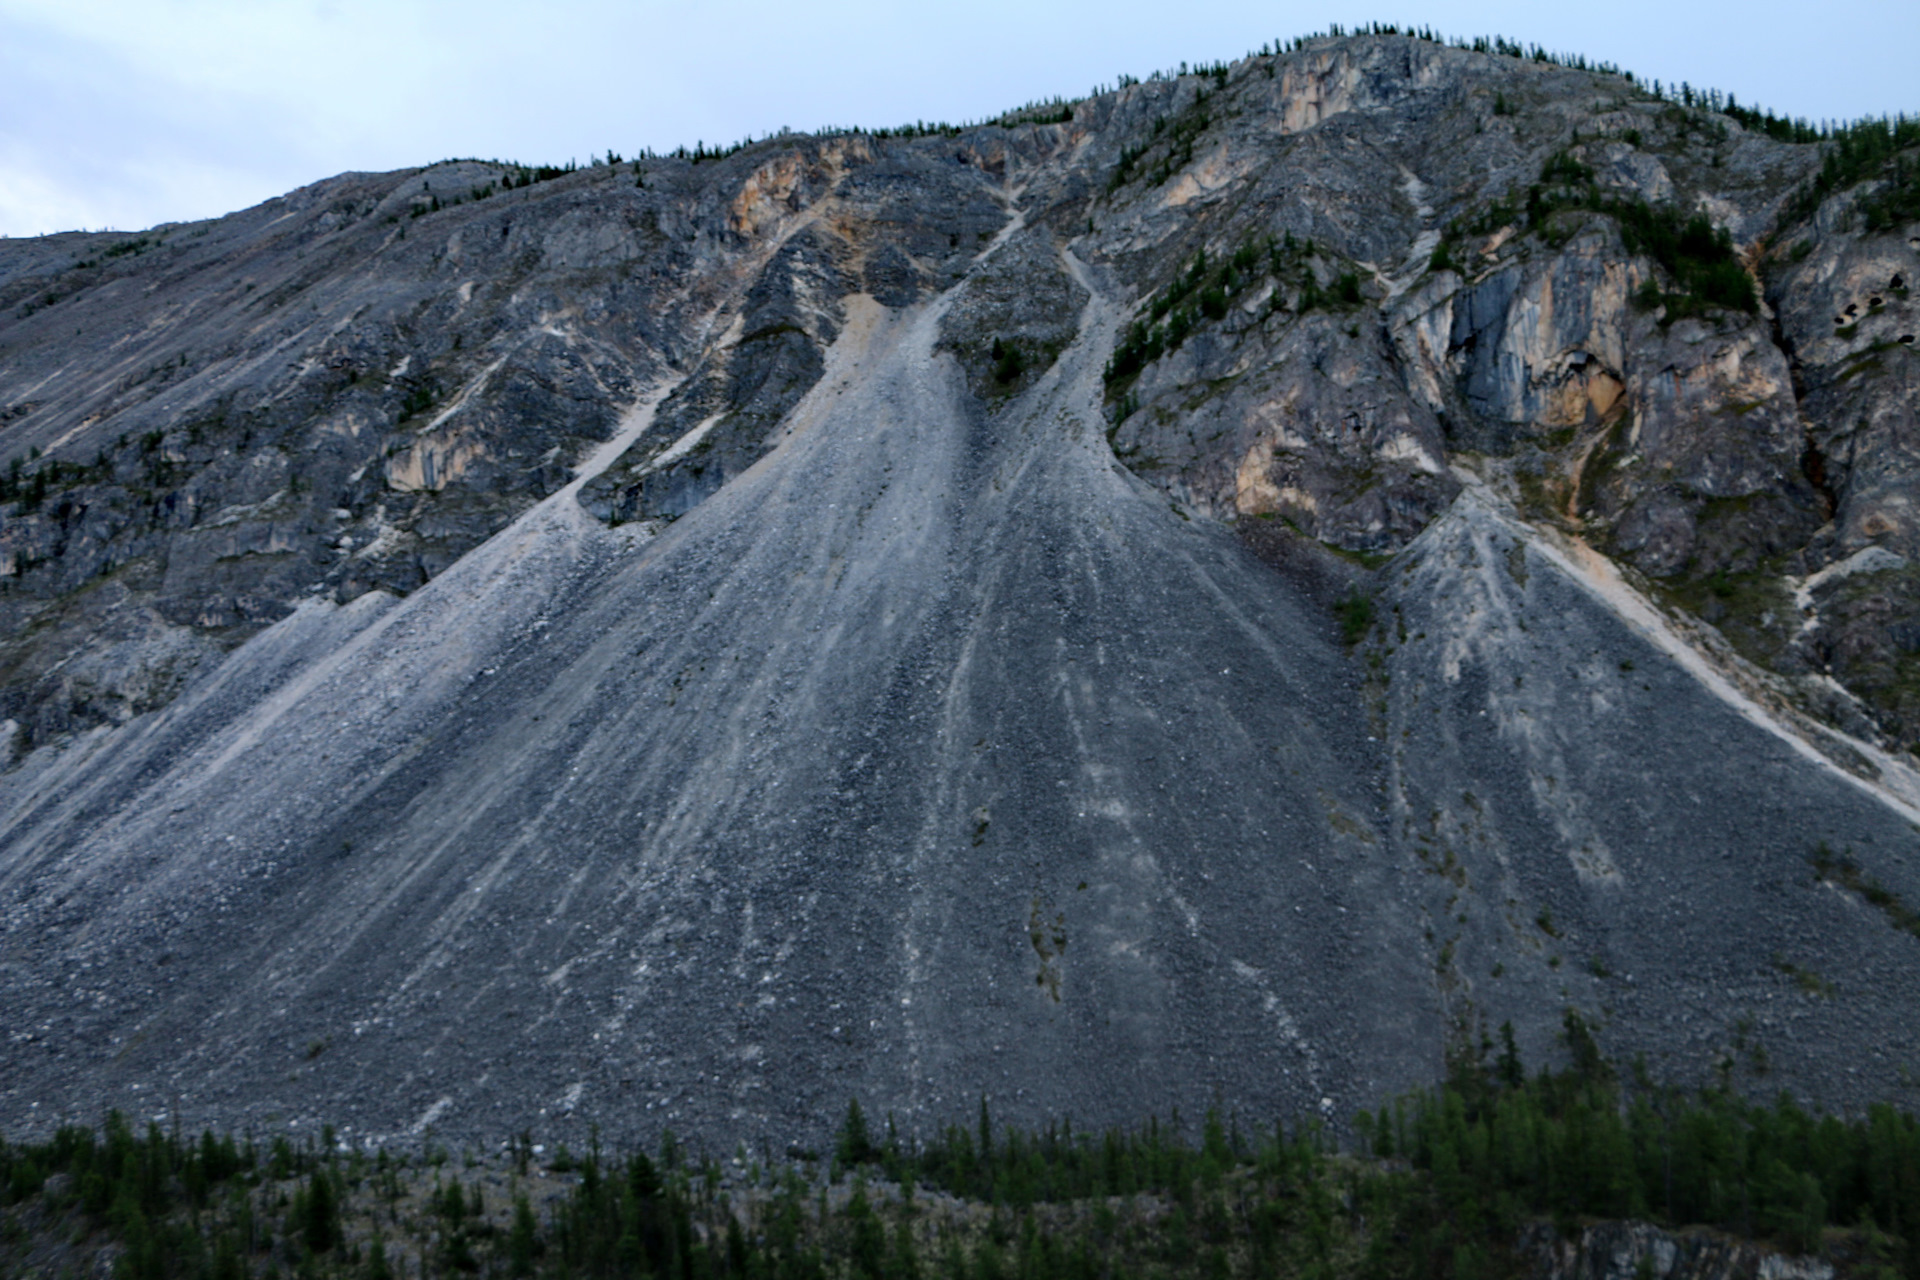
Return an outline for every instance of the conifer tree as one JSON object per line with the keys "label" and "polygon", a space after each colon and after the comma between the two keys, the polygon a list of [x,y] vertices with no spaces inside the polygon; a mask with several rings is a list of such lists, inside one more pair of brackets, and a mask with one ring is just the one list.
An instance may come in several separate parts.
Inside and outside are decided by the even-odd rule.
{"label": "conifer tree", "polygon": [[522,1193],[515,1200],[513,1223],[509,1240],[509,1264],[511,1274],[516,1277],[525,1277],[533,1274],[536,1239],[536,1225],[529,1199]]}
{"label": "conifer tree", "polygon": [[318,1170],[310,1178],[306,1193],[303,1238],[308,1249],[315,1254],[325,1253],[332,1249],[339,1238],[339,1207],[331,1179],[324,1170]]}

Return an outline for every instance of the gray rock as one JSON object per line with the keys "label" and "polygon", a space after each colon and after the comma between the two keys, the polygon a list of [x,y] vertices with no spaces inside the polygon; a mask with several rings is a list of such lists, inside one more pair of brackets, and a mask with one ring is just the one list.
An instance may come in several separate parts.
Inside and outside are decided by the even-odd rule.
{"label": "gray rock", "polygon": [[[1423,1081],[1510,1021],[1530,1062],[1551,1062],[1566,1009],[1668,1076],[1851,1106],[1895,1096],[1920,1022],[1920,950],[1857,886],[1920,903],[1908,849],[1920,808],[1908,659],[1920,646],[1920,556],[1909,546],[1904,239],[1848,231],[1844,193],[1804,226],[1775,225],[1819,156],[1647,98],[1621,79],[1392,37],[1355,37],[1096,96],[1059,121],[895,137],[781,135],[714,162],[647,159],[531,181],[479,163],[334,179],[229,218],[132,237],[62,236],[0,246],[0,448],[24,459],[0,522],[0,697],[13,764],[0,778],[0,1129],[173,1098],[189,1124],[332,1122],[358,1134],[650,1138],[665,1126],[712,1144],[814,1142],[851,1094],[921,1130],[991,1102],[1003,1118],[1129,1122],[1167,1107],[1336,1116]],[[1577,148],[1615,190],[1705,211],[1752,252],[1776,229],[1810,246],[1767,267],[1764,310],[1639,307],[1637,290],[1675,284],[1597,207],[1524,215],[1544,165]]]}
{"label": "gray rock", "polygon": [[1704,1231],[1671,1233],[1641,1222],[1612,1222],[1581,1227],[1577,1239],[1562,1239],[1547,1224],[1535,1224],[1522,1231],[1518,1252],[1532,1262],[1537,1280],[1631,1280],[1648,1274],[1660,1280],[1730,1280],[1751,1275],[1762,1280],[1833,1280],[1835,1265],[1822,1258],[1795,1255]]}

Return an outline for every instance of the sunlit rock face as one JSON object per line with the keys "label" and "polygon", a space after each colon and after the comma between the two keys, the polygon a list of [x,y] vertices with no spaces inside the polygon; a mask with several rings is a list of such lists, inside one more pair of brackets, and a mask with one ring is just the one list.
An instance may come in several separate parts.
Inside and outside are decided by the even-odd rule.
{"label": "sunlit rock face", "polygon": [[471,162],[333,179],[213,223],[0,244],[0,456],[20,459],[0,508],[0,691],[9,743],[0,796],[0,1129],[32,1129],[113,1106],[221,1126],[331,1123],[355,1138],[692,1135],[714,1146],[813,1144],[851,1096],[920,1130],[992,1104],[1004,1118],[1126,1122],[1167,1110],[1344,1116],[1474,1055],[1509,1021],[1529,1061],[1552,1062],[1570,1009],[1615,1053],[1668,1074],[1852,1105],[1894,1096],[1920,1028],[1920,797],[1913,343],[1920,228],[1863,230],[1854,189],[1810,211],[1793,197],[1821,157],[1598,74],[1394,37],[1357,37],[1126,87],[1035,119],[908,135],[779,136],[715,160],[642,158],[556,174]]}

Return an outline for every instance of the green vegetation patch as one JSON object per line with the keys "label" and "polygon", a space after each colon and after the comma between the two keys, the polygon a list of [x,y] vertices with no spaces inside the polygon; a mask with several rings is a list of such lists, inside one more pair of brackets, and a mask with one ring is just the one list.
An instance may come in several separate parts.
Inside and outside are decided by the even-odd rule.
{"label": "green vegetation patch", "polygon": [[1674,206],[1602,193],[1594,183],[1594,171],[1565,152],[1548,159],[1539,181],[1528,189],[1524,213],[1529,226],[1543,227],[1555,212],[1566,210],[1592,211],[1607,216],[1617,224],[1627,252],[1654,260],[1673,284],[1669,290],[1650,280],[1644,284],[1637,299],[1644,307],[1666,306],[1669,321],[1715,308],[1752,314],[1759,308],[1755,285],[1735,253],[1729,232],[1715,228],[1705,213],[1686,214]]}
{"label": "green vegetation patch", "polygon": [[1455,219],[1445,230],[1429,261],[1430,268],[1461,270],[1463,240],[1488,235],[1509,224],[1539,234],[1555,247],[1571,238],[1580,225],[1570,214],[1596,213],[1614,220],[1628,253],[1649,258],[1661,268],[1671,288],[1649,279],[1635,298],[1645,308],[1665,307],[1667,322],[1717,309],[1756,314],[1759,298],[1753,281],[1735,253],[1730,234],[1699,212],[1689,215],[1674,207],[1601,191],[1591,168],[1566,151],[1551,156],[1519,205],[1507,199],[1493,202],[1474,217]]}
{"label": "green vegetation patch", "polygon": [[1816,879],[1838,884],[1856,893],[1881,911],[1896,928],[1920,938],[1920,913],[1874,877],[1864,872],[1850,852],[1834,853],[1824,841],[1817,846],[1813,859]]}
{"label": "green vegetation patch", "polygon": [[1886,230],[1920,218],[1920,164],[1913,153],[1920,145],[1920,117],[1898,116],[1862,120],[1831,132],[1821,168],[1788,205],[1783,221],[1793,222],[1810,218],[1826,198],[1870,179],[1881,179],[1883,187],[1863,200],[1860,206],[1868,231]]}
{"label": "green vegetation patch", "polygon": [[1136,319],[1117,345],[1103,372],[1110,399],[1118,397],[1146,365],[1176,350],[1203,322],[1224,320],[1233,301],[1269,277],[1277,282],[1268,304],[1268,315],[1283,308],[1283,284],[1293,285],[1296,315],[1317,309],[1335,311],[1356,308],[1365,302],[1358,275],[1349,270],[1322,287],[1311,263],[1319,255],[1313,240],[1297,241],[1289,231],[1279,242],[1267,236],[1247,241],[1224,259],[1209,258],[1204,246],[1170,282],[1155,293],[1143,316]]}
{"label": "green vegetation patch", "polygon": [[1376,608],[1372,599],[1356,587],[1336,605],[1336,615],[1339,621],[1343,641],[1349,646],[1358,643],[1372,627]]}
{"label": "green vegetation patch", "polygon": [[[1209,93],[1204,88],[1197,91],[1193,102],[1175,116],[1160,115],[1154,120],[1146,140],[1124,147],[1107,185],[1109,195],[1133,179],[1144,161],[1152,162],[1146,172],[1150,185],[1157,187],[1164,184],[1172,175],[1192,161],[1195,143],[1213,121]],[[1211,73],[1219,86],[1224,87],[1227,67],[1221,63]]]}
{"label": "green vegetation patch", "polygon": [[1601,211],[1616,219],[1628,252],[1649,256],[1664,269],[1673,282],[1673,289],[1662,289],[1653,281],[1646,281],[1635,300],[1644,307],[1665,306],[1668,321],[1718,308],[1752,315],[1758,308],[1758,297],[1753,280],[1734,253],[1729,232],[1715,228],[1705,214],[1697,213],[1685,218],[1672,206],[1655,206],[1635,201],[1611,201]]}
{"label": "green vegetation patch", "polygon": [[1807,994],[1831,997],[1836,994],[1836,986],[1816,971],[1796,964],[1776,952],[1773,962],[1776,969],[1794,981],[1801,991]]}

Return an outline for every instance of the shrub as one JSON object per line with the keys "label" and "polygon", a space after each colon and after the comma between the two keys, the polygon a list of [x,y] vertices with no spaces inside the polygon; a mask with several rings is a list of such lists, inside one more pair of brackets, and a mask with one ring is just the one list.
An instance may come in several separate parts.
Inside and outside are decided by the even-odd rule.
{"label": "shrub", "polygon": [[1374,602],[1356,587],[1335,606],[1344,642],[1350,646],[1359,642],[1372,626],[1374,615]]}
{"label": "shrub", "polygon": [[1017,380],[1027,367],[1025,359],[1017,346],[997,339],[993,341],[990,354],[994,364],[993,377],[998,384],[1007,385]]}

